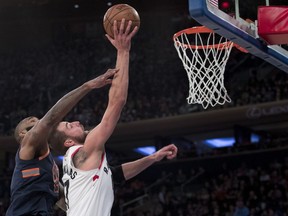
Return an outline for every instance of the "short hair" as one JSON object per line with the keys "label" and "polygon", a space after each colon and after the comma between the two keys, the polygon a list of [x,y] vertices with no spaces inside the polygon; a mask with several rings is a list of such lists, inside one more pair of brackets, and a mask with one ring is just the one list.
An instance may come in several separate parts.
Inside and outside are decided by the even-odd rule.
{"label": "short hair", "polygon": [[59,123],[52,128],[52,129],[49,135],[48,140],[49,145],[53,151],[54,151],[59,154],[61,154],[65,153],[66,149],[67,149],[64,145],[64,143],[68,137],[63,131],[59,131],[58,129]]}
{"label": "short hair", "polygon": [[22,128],[22,127],[25,122],[25,120],[29,119],[30,118],[35,116],[30,116],[28,117],[27,117],[23,119],[19,122],[15,128],[14,133],[14,137],[16,141],[20,144],[22,139],[23,138],[19,136],[21,135],[19,135],[22,130],[26,129],[28,128]]}

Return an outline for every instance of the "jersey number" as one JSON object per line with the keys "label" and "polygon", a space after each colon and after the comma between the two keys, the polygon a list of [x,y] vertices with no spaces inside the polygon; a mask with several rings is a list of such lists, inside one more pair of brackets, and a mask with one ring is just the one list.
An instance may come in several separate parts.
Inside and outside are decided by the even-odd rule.
{"label": "jersey number", "polygon": [[69,180],[68,180],[64,182],[64,186],[65,198],[65,202],[66,208],[68,211],[69,207],[69,201],[68,197],[69,185]]}

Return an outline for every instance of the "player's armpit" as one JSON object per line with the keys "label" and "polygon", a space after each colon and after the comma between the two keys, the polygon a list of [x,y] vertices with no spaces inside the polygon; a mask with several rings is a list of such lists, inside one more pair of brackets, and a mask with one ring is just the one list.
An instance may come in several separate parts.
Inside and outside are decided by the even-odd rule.
{"label": "player's armpit", "polygon": [[87,153],[87,157],[89,157],[93,154],[98,154],[99,151],[104,151],[104,146],[107,141],[113,132],[117,124],[120,117],[121,112],[124,105],[121,100],[121,102],[113,104],[114,105],[108,105],[108,107],[105,112],[101,122],[95,128],[90,131],[86,138],[83,148]]}

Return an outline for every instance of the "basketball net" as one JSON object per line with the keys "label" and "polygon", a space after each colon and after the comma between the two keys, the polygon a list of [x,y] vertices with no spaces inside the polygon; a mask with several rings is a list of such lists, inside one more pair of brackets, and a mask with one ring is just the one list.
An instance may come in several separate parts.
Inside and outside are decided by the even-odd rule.
{"label": "basketball net", "polygon": [[173,38],[175,47],[187,73],[189,81],[189,95],[186,101],[190,104],[201,104],[205,110],[210,105],[213,107],[218,104],[222,105],[226,102],[232,102],[224,86],[224,73],[226,64],[233,46],[234,46],[233,42],[217,34],[217,35],[211,30],[203,26],[186,29],[176,33]]}

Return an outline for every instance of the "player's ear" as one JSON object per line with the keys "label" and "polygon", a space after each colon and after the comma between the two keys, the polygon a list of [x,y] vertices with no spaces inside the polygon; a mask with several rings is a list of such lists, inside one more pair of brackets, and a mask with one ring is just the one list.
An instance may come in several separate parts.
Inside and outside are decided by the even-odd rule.
{"label": "player's ear", "polygon": [[19,132],[18,136],[20,140],[22,140],[27,132],[28,131],[24,130],[20,132]]}
{"label": "player's ear", "polygon": [[64,143],[65,148],[66,147],[70,147],[76,144],[75,143],[72,139],[66,139]]}

